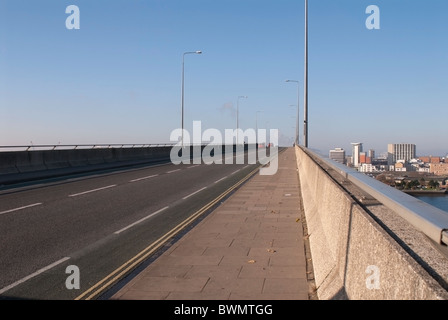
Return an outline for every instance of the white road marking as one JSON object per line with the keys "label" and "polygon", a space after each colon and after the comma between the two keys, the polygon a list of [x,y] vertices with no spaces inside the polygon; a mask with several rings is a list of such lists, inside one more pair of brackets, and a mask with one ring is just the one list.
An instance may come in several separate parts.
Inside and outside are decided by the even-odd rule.
{"label": "white road marking", "polygon": [[180,171],[182,169],[178,169],[174,170],[166,172],[167,173],[169,174],[177,171]]}
{"label": "white road marking", "polygon": [[62,263],[70,259],[69,257],[65,257],[41,269],[15,282],[0,290],[0,294],[2,294],[7,291],[20,284],[44,272],[56,266],[57,265]]}
{"label": "white road marking", "polygon": [[214,182],[215,184],[227,178],[227,176],[224,177]]}
{"label": "white road marking", "polygon": [[208,187],[203,187],[203,188],[196,191],[182,198],[184,199],[184,200],[192,196],[197,193],[198,193],[203,190],[207,188]]}
{"label": "white road marking", "polygon": [[194,166],[187,167],[187,169],[194,168],[194,167],[198,167],[200,165],[192,165]]}
{"label": "white road marking", "polygon": [[128,182],[135,182],[147,179],[158,176],[158,174],[153,175],[144,177],[131,180]]}
{"label": "white road marking", "polygon": [[155,215],[169,208],[169,206],[167,206],[163,208],[141,219],[119,230],[115,232],[114,233],[114,234],[118,234],[138,224]]}
{"label": "white road marking", "polygon": [[75,197],[77,196],[86,194],[102,190],[115,187],[118,185],[112,185],[104,187],[91,190],[75,194],[69,195],[69,197]]}
{"label": "white road marking", "polygon": [[17,211],[32,207],[40,205],[42,205],[42,203],[37,203],[33,204],[17,208],[13,209],[0,212],[0,215],[8,213]]}
{"label": "white road marking", "polygon": [[239,169],[235,171],[230,174],[231,175],[232,175],[240,171],[242,169]]}

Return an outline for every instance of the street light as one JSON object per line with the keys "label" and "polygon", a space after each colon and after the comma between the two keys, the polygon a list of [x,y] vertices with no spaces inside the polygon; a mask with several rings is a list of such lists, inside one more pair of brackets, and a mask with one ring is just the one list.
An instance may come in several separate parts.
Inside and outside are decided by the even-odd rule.
{"label": "street light", "polygon": [[298,97],[297,110],[297,116],[296,129],[296,133],[295,144],[298,145],[299,145],[299,111],[300,93],[300,88],[299,81],[295,80],[287,80],[284,82],[293,82],[297,83],[298,90],[297,93]]}
{"label": "street light", "polygon": [[245,96],[238,96],[237,102],[237,106],[236,123],[237,135],[236,140],[236,144],[240,143],[239,142],[238,136],[239,122],[239,100],[242,98],[246,98],[246,99],[249,97]]}
{"label": "street light", "polygon": [[[296,121],[296,125],[293,127],[292,128],[296,130],[296,134],[294,139],[293,137],[293,144],[297,144],[297,143],[298,127],[297,129],[298,122],[297,115],[295,116],[291,116],[292,119],[293,117]],[[289,107],[296,107],[296,105],[289,105]]]}
{"label": "street light", "polygon": [[197,50],[199,51],[188,52],[184,52],[182,58],[182,78],[181,97],[181,117],[182,137],[182,148],[184,145],[184,100],[184,63],[185,55],[188,54],[202,54],[202,51]]}
{"label": "street light", "polygon": [[256,126],[255,130],[256,138],[256,143],[258,146],[258,113],[262,113],[262,111],[256,111]]}
{"label": "street light", "polygon": [[304,74],[305,72],[304,79],[304,133],[304,146],[308,148],[308,0],[305,0],[305,51]]}
{"label": "street light", "polygon": [[269,145],[268,141],[270,141],[270,131],[269,133],[268,125],[269,121],[267,121],[265,122],[266,134],[266,147],[269,147]]}

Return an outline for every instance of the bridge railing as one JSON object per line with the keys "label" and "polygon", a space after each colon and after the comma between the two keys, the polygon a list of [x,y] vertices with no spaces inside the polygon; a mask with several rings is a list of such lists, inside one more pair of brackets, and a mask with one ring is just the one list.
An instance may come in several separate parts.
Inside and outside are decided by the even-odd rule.
{"label": "bridge railing", "polygon": [[[0,145],[0,152],[13,151],[27,151],[50,150],[65,150],[88,149],[98,149],[121,148],[144,148],[167,147],[171,147],[176,145],[178,143],[152,143],[150,144],[55,144],[33,145],[12,145],[4,146]],[[187,147],[195,146],[216,145],[223,145],[219,143],[209,142],[205,141],[200,143],[185,143],[184,146]]]}
{"label": "bridge railing", "polygon": [[399,190],[398,190],[364,174],[333,160],[317,154],[308,149],[305,151],[323,160],[329,166],[358,187],[368,193],[386,206],[397,213],[438,244],[448,245],[448,213]]}
{"label": "bridge railing", "polygon": [[71,145],[61,144],[56,144],[34,145],[20,145],[0,146],[0,152],[11,151],[24,151],[47,150],[68,150],[83,149],[114,148],[142,148],[161,147],[165,147],[174,146],[174,143],[168,143],[164,144],[75,144]]}

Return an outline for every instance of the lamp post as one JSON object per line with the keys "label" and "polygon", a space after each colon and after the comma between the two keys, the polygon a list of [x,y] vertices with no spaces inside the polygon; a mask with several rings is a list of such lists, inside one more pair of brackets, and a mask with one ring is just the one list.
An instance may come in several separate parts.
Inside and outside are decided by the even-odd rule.
{"label": "lamp post", "polygon": [[181,96],[181,118],[182,138],[182,148],[184,145],[184,100],[184,65],[185,55],[188,54],[202,54],[202,51],[197,50],[199,51],[188,52],[184,52],[182,58],[182,77]]}
{"label": "lamp post", "polygon": [[266,148],[269,147],[270,142],[268,144],[268,141],[270,141],[270,134],[268,127],[269,121],[267,121],[265,122],[266,134]]}
{"label": "lamp post", "polygon": [[295,144],[298,145],[299,145],[299,111],[300,93],[300,86],[299,81],[295,80],[287,80],[284,82],[293,82],[297,83],[297,94],[298,98],[297,107],[297,114],[296,129],[296,133]]}
{"label": "lamp post", "polygon": [[[291,128],[295,129],[296,133],[294,138],[293,139],[294,145],[297,145],[298,140],[297,137],[299,131],[297,125],[298,127],[299,121],[298,123],[297,115],[295,116],[291,116],[291,118],[294,118],[296,122],[296,126],[295,126]],[[288,105],[291,107],[296,107],[296,105]]]}
{"label": "lamp post", "polygon": [[308,148],[308,0],[305,0],[305,52],[304,79],[304,132],[304,146]]}
{"label": "lamp post", "polygon": [[242,98],[246,98],[246,99],[249,97],[245,96],[238,96],[237,102],[237,106],[236,121],[236,127],[237,131],[236,144],[240,143],[239,142],[238,136],[239,122],[239,100]]}
{"label": "lamp post", "polygon": [[258,113],[260,113],[263,111],[256,111],[256,126],[255,130],[256,138],[256,143],[258,146]]}

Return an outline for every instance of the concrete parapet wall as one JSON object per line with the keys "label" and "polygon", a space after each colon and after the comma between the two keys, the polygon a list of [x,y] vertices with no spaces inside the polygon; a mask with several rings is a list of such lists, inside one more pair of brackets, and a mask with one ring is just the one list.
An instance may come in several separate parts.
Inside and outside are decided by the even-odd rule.
{"label": "concrete parapet wall", "polygon": [[447,291],[425,268],[376,221],[355,199],[301,148],[296,147],[296,152],[303,203],[309,237],[309,243],[318,298],[323,300],[332,299],[362,299],[419,300],[448,299]]}
{"label": "concrete parapet wall", "polygon": [[112,148],[57,150],[24,151],[12,152],[0,152],[0,185],[45,178],[50,178],[63,175],[81,173],[96,170],[108,169],[146,163],[161,162],[168,162],[170,159],[170,153],[171,147],[148,147],[146,148]]}
{"label": "concrete parapet wall", "polygon": [[16,154],[15,152],[3,152],[1,156],[0,165],[0,175],[9,174],[15,174],[19,172],[16,166],[17,159]]}
{"label": "concrete parapet wall", "polygon": [[[74,150],[54,150],[49,152],[47,151],[37,151],[38,153],[42,153],[43,155],[43,162],[47,170],[65,168],[70,167],[70,165],[69,160]],[[34,152],[29,152],[29,155],[31,156],[36,153]],[[31,160],[31,165],[35,162]]]}
{"label": "concrete parapet wall", "polygon": [[[21,151],[13,152],[0,152],[0,185],[10,184],[45,178],[51,178],[64,175],[82,173],[128,166],[148,163],[165,162],[169,162],[172,146],[158,146],[154,147],[112,148],[76,149],[56,150]],[[246,144],[240,148],[245,151],[249,150],[249,145]],[[190,155],[194,156],[193,147],[190,147]],[[229,148],[235,152],[237,148],[230,145]],[[222,152],[224,153],[227,146],[222,146]],[[204,150],[204,146],[197,146],[200,150]]]}

